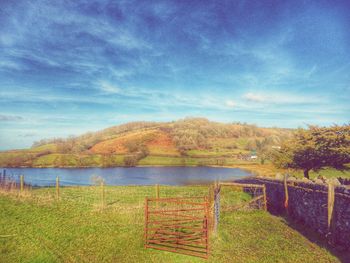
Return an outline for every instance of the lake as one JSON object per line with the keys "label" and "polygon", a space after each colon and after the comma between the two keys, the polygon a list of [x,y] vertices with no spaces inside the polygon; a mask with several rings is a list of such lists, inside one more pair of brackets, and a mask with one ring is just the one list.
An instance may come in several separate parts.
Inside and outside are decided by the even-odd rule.
{"label": "lake", "polygon": [[[56,176],[59,176],[61,185],[69,186],[76,185],[93,185],[97,176],[102,177],[107,185],[152,185],[156,184],[167,185],[180,185],[203,184],[208,184],[214,182],[215,180],[228,181],[252,175],[247,171],[237,168],[203,167],[132,167],[128,168],[122,167],[117,167],[113,168],[6,168],[6,175],[10,176],[17,180],[20,175],[24,175],[25,182],[35,186],[50,186],[55,184]],[[3,173],[3,168],[0,168],[2,175]]]}

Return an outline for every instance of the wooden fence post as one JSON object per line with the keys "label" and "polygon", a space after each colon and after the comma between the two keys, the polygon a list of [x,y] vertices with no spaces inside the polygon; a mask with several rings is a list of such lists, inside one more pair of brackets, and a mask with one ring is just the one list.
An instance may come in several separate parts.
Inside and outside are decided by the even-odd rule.
{"label": "wooden fence post", "polygon": [[56,197],[57,201],[59,201],[60,193],[59,177],[60,176],[57,176],[56,179]]}
{"label": "wooden fence post", "polygon": [[101,203],[103,209],[105,206],[105,191],[104,186],[104,182],[102,179],[101,184]]}
{"label": "wooden fence post", "polygon": [[148,199],[146,196],[145,201],[145,225],[144,240],[145,243],[144,244],[145,248],[147,248],[148,242]]}
{"label": "wooden fence post", "polygon": [[263,194],[264,206],[264,210],[267,211],[267,202],[266,191],[266,187],[264,183],[263,186]]}
{"label": "wooden fence post", "polygon": [[288,214],[288,210],[289,196],[288,189],[287,178],[287,174],[285,174],[284,179],[284,183],[285,197],[284,206],[286,209],[286,210]]}
{"label": "wooden fence post", "polygon": [[207,197],[205,197],[205,218],[206,216],[205,226],[204,226],[206,230],[205,232],[206,236],[205,236],[207,241],[206,244],[206,251],[208,254],[209,248],[210,250],[209,243],[209,238],[211,233],[209,232],[211,231],[210,226],[210,199],[209,201]]}
{"label": "wooden fence post", "polygon": [[24,186],[24,176],[22,175],[20,175],[20,194],[22,195],[23,194]]}
{"label": "wooden fence post", "polygon": [[330,230],[332,218],[334,205],[335,196],[334,191],[334,184],[330,183],[328,185],[328,208],[327,206],[328,214],[328,230]]}
{"label": "wooden fence post", "polygon": [[208,199],[209,203],[209,208],[208,206],[209,212],[209,227],[210,231],[213,231],[214,221],[214,212],[213,208],[214,204],[214,193],[215,185],[209,185]]}

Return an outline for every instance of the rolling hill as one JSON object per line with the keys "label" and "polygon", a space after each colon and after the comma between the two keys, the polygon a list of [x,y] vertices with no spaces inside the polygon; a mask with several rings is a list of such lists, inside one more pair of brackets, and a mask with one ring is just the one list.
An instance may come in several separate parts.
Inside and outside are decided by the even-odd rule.
{"label": "rolling hill", "polygon": [[111,127],[94,133],[90,132],[79,136],[66,138],[46,139],[34,143],[31,149],[14,150],[0,152],[0,166],[5,167],[102,167],[148,165],[228,165],[239,160],[246,160],[250,158],[251,153],[257,152],[261,160],[271,147],[277,147],[282,140],[290,136],[293,130],[277,128],[263,128],[243,123],[225,123],[213,122],[203,118],[186,118],[181,120],[170,122],[133,122]]}

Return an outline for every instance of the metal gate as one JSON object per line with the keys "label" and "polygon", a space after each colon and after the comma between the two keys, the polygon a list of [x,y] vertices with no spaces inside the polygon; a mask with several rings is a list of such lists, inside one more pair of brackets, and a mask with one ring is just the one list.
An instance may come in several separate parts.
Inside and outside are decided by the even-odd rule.
{"label": "metal gate", "polygon": [[145,203],[145,247],[195,256],[204,258],[208,258],[209,252],[209,231],[208,227],[209,209],[208,201],[207,197],[188,197],[186,198],[146,198]]}

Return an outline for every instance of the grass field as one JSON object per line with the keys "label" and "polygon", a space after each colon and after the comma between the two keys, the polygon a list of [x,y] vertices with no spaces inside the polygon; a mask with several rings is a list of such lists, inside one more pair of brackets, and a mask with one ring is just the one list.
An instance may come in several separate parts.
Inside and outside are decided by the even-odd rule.
{"label": "grass field", "polygon": [[207,161],[210,159],[206,158],[200,158],[202,159],[187,157],[177,157],[157,156],[147,156],[146,158],[142,159],[138,162],[138,165],[144,165],[155,166],[159,165],[172,166],[196,166],[201,164],[201,162]]}
{"label": "grass field", "polygon": [[[332,168],[329,168],[321,170],[318,172],[311,171],[309,175],[311,179],[316,178],[319,176],[323,176],[327,178],[330,178],[335,177],[335,178],[339,177],[346,178],[350,178],[350,171],[340,171]],[[302,171],[297,171],[299,172],[293,172],[294,175],[301,178],[303,177],[303,175]]]}
{"label": "grass field", "polygon": [[229,150],[219,149],[217,151],[209,150],[193,150],[187,151],[188,156],[195,157],[234,157],[238,154],[249,154],[249,151],[244,150],[240,149],[233,149]]}
{"label": "grass field", "polygon": [[[303,178],[303,171],[299,170],[295,170],[277,169],[274,165],[270,163],[266,163],[263,165],[257,162],[237,161],[233,161],[231,162],[227,162],[227,167],[234,167],[238,168],[245,169],[252,172],[253,174],[262,176],[271,177],[275,177],[277,173],[283,174],[287,173],[294,176],[298,178]],[[314,179],[319,176],[323,176],[327,178],[336,178],[340,177],[345,178],[350,178],[350,170],[345,171],[341,171],[331,168],[326,168],[317,172],[313,171],[309,172],[310,179]]]}
{"label": "grass field", "polygon": [[[0,262],[12,262],[341,262],[325,249],[313,243],[296,231],[289,227],[287,222],[281,218],[273,216],[264,211],[248,211],[232,212],[222,215],[218,234],[211,237],[212,251],[210,258],[206,261],[198,258],[143,248],[144,208],[144,197],[155,195],[154,187],[148,186],[106,187],[106,199],[107,207],[102,211],[100,205],[100,192],[98,187],[71,187],[61,188],[61,201],[57,203],[54,199],[55,190],[51,188],[44,188],[32,190],[31,196],[20,198],[0,193]],[[159,194],[163,197],[207,195],[208,187],[170,187],[162,186]],[[236,203],[247,197],[242,194],[229,194],[226,199]]]}

